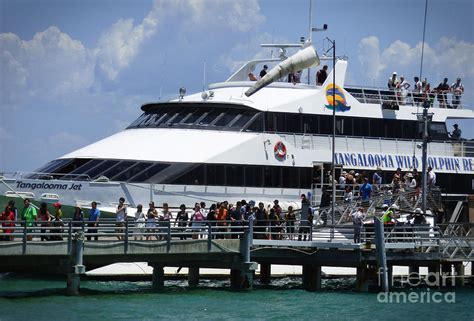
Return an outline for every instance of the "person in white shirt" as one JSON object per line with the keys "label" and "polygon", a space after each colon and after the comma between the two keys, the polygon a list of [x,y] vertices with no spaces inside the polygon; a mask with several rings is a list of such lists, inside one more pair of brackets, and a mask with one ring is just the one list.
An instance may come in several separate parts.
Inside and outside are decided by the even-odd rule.
{"label": "person in white shirt", "polygon": [[394,71],[392,75],[388,80],[388,88],[392,90],[396,89],[399,82],[399,80],[397,78],[397,73],[395,72]]}
{"label": "person in white shirt", "polygon": [[405,104],[405,99],[408,94],[408,89],[410,88],[410,84],[405,80],[404,76],[400,76],[400,82],[397,86],[397,90],[398,88],[400,91],[401,104]]}
{"label": "person in white shirt", "polygon": [[413,95],[414,101],[416,105],[420,105],[420,104],[422,100],[423,87],[422,83],[419,78],[420,77],[414,77],[414,84]]}
{"label": "person in white shirt", "polygon": [[450,89],[453,94],[452,100],[452,104],[453,108],[457,109],[459,105],[461,100],[461,95],[463,94],[464,90],[463,84],[461,82],[461,78],[457,78],[456,82],[452,84]]}
{"label": "person in white shirt", "polygon": [[361,241],[360,235],[363,224],[363,221],[365,217],[365,212],[364,214],[365,208],[361,207],[357,210],[359,211],[354,212],[351,214],[354,227],[354,243],[360,243]]}
{"label": "person in white shirt", "polygon": [[436,175],[433,170],[431,166],[429,167],[428,168],[427,187],[430,188],[434,187],[436,184]]}
{"label": "person in white shirt", "polygon": [[[120,197],[118,206],[116,212],[116,222],[117,220],[116,227],[117,225],[116,233],[121,233],[125,232],[123,230],[124,222],[127,216],[127,207],[124,202],[126,200],[122,197]],[[123,240],[124,238],[123,236],[119,235],[117,235],[118,240]]]}

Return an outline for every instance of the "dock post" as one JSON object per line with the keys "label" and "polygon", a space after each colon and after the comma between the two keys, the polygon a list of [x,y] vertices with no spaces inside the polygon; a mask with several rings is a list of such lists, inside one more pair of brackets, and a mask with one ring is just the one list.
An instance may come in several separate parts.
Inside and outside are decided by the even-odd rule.
{"label": "dock post", "polygon": [[456,286],[461,286],[462,288],[465,284],[465,268],[462,262],[457,262],[459,263],[454,264],[455,276],[455,282]]}
{"label": "dock post", "polygon": [[260,263],[260,282],[264,284],[269,284],[271,281],[271,264],[269,263]]}
{"label": "dock post", "polygon": [[419,266],[413,265],[409,265],[408,268],[409,272],[408,277],[410,281],[410,284],[419,284],[420,282],[420,270]]}
{"label": "dock post", "polygon": [[303,285],[306,291],[316,291],[321,289],[321,266],[309,264],[305,264],[304,266],[303,264]]}
{"label": "dock post", "polygon": [[445,286],[454,286],[455,284],[455,282],[453,282],[452,264],[448,262],[443,262],[442,264],[441,262],[441,267],[442,285]]}
{"label": "dock post", "polygon": [[235,265],[231,269],[230,275],[231,283],[231,287],[236,290],[247,289],[253,289],[253,282],[254,272],[258,264],[250,261],[250,249],[252,245],[253,235],[253,220],[249,220],[249,226],[245,228],[241,239],[240,240],[240,250],[241,258],[240,262],[235,262]]}
{"label": "dock post", "polygon": [[84,233],[83,231],[79,231],[75,233],[72,242],[72,244],[69,267],[67,274],[67,295],[78,295],[80,287],[80,275],[85,273],[85,267],[83,264]]}
{"label": "dock post", "polygon": [[385,249],[384,232],[384,227],[382,221],[376,218],[374,220],[375,234],[376,246],[377,260],[379,271],[379,280],[381,280],[381,284],[383,292],[389,292],[389,287],[388,278],[387,265]]}
{"label": "dock post", "polygon": [[158,291],[163,289],[164,287],[164,266],[162,265],[156,264],[152,264],[153,269],[152,280],[152,286],[153,290]]}
{"label": "dock post", "polygon": [[195,267],[193,266],[188,268],[188,286],[191,287],[197,287],[199,284],[200,273],[199,272],[199,267]]}

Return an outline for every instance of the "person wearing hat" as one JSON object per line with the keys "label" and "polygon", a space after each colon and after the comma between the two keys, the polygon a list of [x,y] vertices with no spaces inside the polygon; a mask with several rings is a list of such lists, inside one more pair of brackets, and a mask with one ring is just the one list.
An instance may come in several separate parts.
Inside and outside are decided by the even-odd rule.
{"label": "person wearing hat", "polygon": [[453,125],[454,129],[449,135],[452,140],[460,140],[462,132],[458,125],[459,124],[455,124]]}
{"label": "person wearing hat", "polygon": [[397,78],[397,72],[393,72],[392,76],[389,78],[388,83],[388,87],[391,91],[392,90],[396,89],[399,83],[399,80]]}
{"label": "person wearing hat", "polygon": [[260,78],[263,78],[267,73],[268,66],[266,65],[264,65],[262,71],[261,69],[259,76],[260,74]]}
{"label": "person wearing hat", "polygon": [[391,224],[395,222],[394,212],[393,211],[387,204],[383,204],[382,206],[382,210],[384,211],[382,218],[383,224],[388,225],[386,224]]}
{"label": "person wearing hat", "polygon": [[461,82],[461,78],[457,78],[456,82],[452,84],[450,89],[453,94],[452,101],[452,107],[456,109],[457,109],[459,105],[461,100],[461,96],[464,91],[464,88],[462,83]]}
{"label": "person wearing hat", "polygon": [[415,225],[426,224],[426,220],[421,209],[420,208],[416,208],[414,212],[414,216],[413,223]]}
{"label": "person wearing hat", "polygon": [[412,192],[415,190],[416,186],[416,181],[411,172],[407,172],[404,177],[404,186],[406,191],[408,192]]}
{"label": "person wearing hat", "polygon": [[82,227],[83,225],[84,218],[84,214],[82,210],[82,208],[80,204],[76,204],[72,220],[74,223],[73,222],[73,227]]}
{"label": "person wearing hat", "polygon": [[55,210],[55,214],[54,215],[55,217],[59,217],[61,220],[63,216],[62,209],[61,210],[62,206],[63,205],[59,202],[56,202],[52,204],[54,205],[53,206]]}

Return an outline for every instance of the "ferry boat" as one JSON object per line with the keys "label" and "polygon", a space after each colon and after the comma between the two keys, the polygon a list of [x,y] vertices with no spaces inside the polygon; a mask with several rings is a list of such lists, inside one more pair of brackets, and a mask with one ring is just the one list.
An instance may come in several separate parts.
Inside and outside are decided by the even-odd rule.
{"label": "ferry boat", "polygon": [[[339,58],[335,64],[334,86],[332,70],[322,85],[288,82],[287,77],[281,74],[256,92],[255,81],[248,80],[249,73],[257,73],[265,64],[278,73],[285,62],[303,57],[305,50],[312,47],[306,43],[292,45],[270,45],[280,49],[280,57],[249,61],[223,82],[211,84],[207,90],[189,95],[181,88],[178,98],[165,102],[148,103],[141,106],[141,114],[123,131],[53,160],[31,173],[2,173],[0,191],[4,201],[13,197],[27,197],[39,202],[59,202],[63,204],[88,206],[95,200],[102,210],[113,212],[119,197],[124,197],[131,208],[153,200],[157,205],[167,201],[174,208],[183,203],[188,206],[201,201],[208,203],[225,200],[233,203],[241,199],[269,202],[277,199],[285,206],[299,207],[301,194],[311,193],[316,204],[331,165],[332,155],[333,108],[336,108],[335,159],[338,167],[371,174],[378,166],[383,170],[383,183],[390,183],[391,176],[397,168],[407,171],[417,168],[421,172],[420,124],[416,115],[422,111],[419,97],[379,88],[346,86],[345,77],[348,61]],[[474,112],[461,103],[457,109],[441,108],[435,103],[429,110],[433,117],[429,125],[428,164],[437,173],[437,184],[448,192],[445,196],[460,200],[473,193],[474,183],[474,143],[467,141],[454,141],[449,139],[446,122],[455,119],[474,119]],[[286,51],[290,47],[299,47],[299,52],[288,59]],[[253,95],[245,95],[252,88]],[[336,90],[333,102],[333,86]]]}

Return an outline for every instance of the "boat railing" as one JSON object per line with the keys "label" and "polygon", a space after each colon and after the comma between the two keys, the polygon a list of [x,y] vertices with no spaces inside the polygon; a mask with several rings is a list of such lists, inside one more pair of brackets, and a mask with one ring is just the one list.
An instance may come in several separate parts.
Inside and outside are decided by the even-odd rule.
{"label": "boat railing", "polygon": [[343,88],[361,103],[372,104],[378,104],[387,109],[398,109],[398,106],[417,106],[421,107],[426,103],[432,108],[439,108],[462,109],[467,107],[463,104],[462,95],[458,96],[451,93],[439,93],[435,91],[428,93],[418,93],[413,91],[396,89],[387,89],[375,87],[365,87],[348,85]]}
{"label": "boat railing", "polygon": [[5,171],[0,173],[0,179],[14,179],[18,180],[25,179],[30,179],[53,180],[81,180],[90,181],[92,180],[90,176],[86,174],[57,173],[53,172],[54,173],[48,172],[37,172],[33,171],[23,172],[18,171],[12,172]]}
{"label": "boat railing", "polygon": [[[421,141],[412,139],[364,137],[365,136],[342,136],[338,135],[336,138],[336,152],[342,152],[349,151],[361,153],[403,154],[412,155],[421,145]],[[474,142],[466,140],[450,140],[446,141],[431,141],[428,145],[428,154],[436,156],[474,157]],[[276,132],[280,137],[298,149],[322,149],[331,151],[332,145],[332,136],[320,134],[305,134],[283,133]]]}

